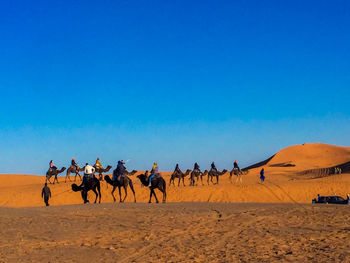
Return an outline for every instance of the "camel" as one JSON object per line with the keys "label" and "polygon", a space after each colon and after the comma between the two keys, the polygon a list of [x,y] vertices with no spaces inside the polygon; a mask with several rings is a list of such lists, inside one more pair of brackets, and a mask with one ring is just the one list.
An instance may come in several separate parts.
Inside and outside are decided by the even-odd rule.
{"label": "camel", "polygon": [[230,177],[229,177],[232,184],[232,176],[235,175],[237,176],[235,183],[237,183],[239,180],[242,185],[242,175],[244,175],[248,174],[249,170],[240,170],[237,168],[233,168],[230,172]]}
{"label": "camel", "polygon": [[216,184],[220,183],[219,182],[219,176],[220,176],[226,173],[228,171],[225,169],[221,172],[213,169],[209,169],[211,170],[208,173],[207,182],[209,186],[209,179],[210,177],[210,181],[214,184],[215,184],[213,181],[213,177],[216,177],[217,181]]}
{"label": "camel", "polygon": [[[191,172],[190,179],[190,186],[198,185],[199,177],[201,180],[202,185],[204,185],[203,182],[203,176],[207,175],[202,172],[196,169]],[[206,169],[205,171],[208,173],[208,172]],[[194,179],[196,178],[197,180]]]}
{"label": "camel", "polygon": [[96,167],[94,164],[95,171],[98,175],[99,176],[99,180],[102,181],[103,179],[103,173],[105,173],[109,172],[109,170],[113,167],[109,165],[105,168],[101,168],[103,167],[96,168]]}
{"label": "camel", "polygon": [[[151,203],[152,196],[153,194],[156,200],[156,203],[160,203],[159,202],[155,193],[154,189],[159,189],[163,194],[163,203],[167,202],[166,201],[166,183],[162,176],[158,174],[153,177],[151,181],[150,192],[150,196],[149,203]],[[141,182],[143,186],[149,186],[149,181],[148,172],[147,170],[145,174],[141,174],[137,176]]]}
{"label": "camel", "polygon": [[56,180],[57,184],[58,182],[59,184],[57,176],[64,171],[65,171],[66,168],[64,167],[63,166],[60,170],[56,169],[54,170],[50,168],[47,172],[46,175],[46,180],[45,182],[49,181],[50,184],[52,184],[50,180],[51,177],[54,176],[54,179],[53,184],[54,184]]}
{"label": "camel", "polygon": [[72,190],[75,192],[81,191],[81,195],[83,199],[84,203],[84,204],[89,202],[89,200],[87,198],[87,193],[91,190],[95,193],[96,197],[94,203],[98,202],[97,201],[98,196],[99,198],[99,203],[101,203],[101,197],[100,182],[94,175],[93,177],[86,179],[85,185],[82,187],[81,185],[79,186],[75,184],[72,184]]}
{"label": "camel", "polygon": [[80,168],[79,165],[77,170],[76,166],[72,165],[67,169],[66,177],[65,178],[65,182],[66,182],[68,178],[71,183],[70,175],[71,173],[75,173],[74,183],[76,181],[77,177],[78,175],[81,181],[82,180],[81,175],[80,176],[79,171],[84,171],[84,168]]}
{"label": "camel", "polygon": [[[120,203],[123,203],[125,200],[127,196],[127,188],[129,184],[129,186],[133,193],[134,199],[135,204],[136,202],[136,198],[132,180],[127,176],[129,176],[134,174],[138,171],[134,170],[130,173],[126,171],[122,176],[121,175],[120,181],[113,181],[107,174],[104,178],[107,183],[113,186],[113,188],[111,192],[114,202],[116,202],[116,199],[114,195],[114,192],[118,186],[120,201]],[[121,197],[121,187],[125,188],[124,189],[125,195],[123,199]],[[115,169],[113,173],[115,173],[116,170]]]}
{"label": "camel", "polygon": [[182,179],[183,185],[184,186],[185,186],[184,182],[184,178],[190,174],[191,172],[191,170],[189,169],[184,173],[182,172],[180,173],[176,171],[175,170],[171,176],[169,183],[169,187],[172,183],[175,187],[174,179],[175,181],[175,177],[176,178],[180,179],[178,181],[178,186],[180,186],[180,183]]}

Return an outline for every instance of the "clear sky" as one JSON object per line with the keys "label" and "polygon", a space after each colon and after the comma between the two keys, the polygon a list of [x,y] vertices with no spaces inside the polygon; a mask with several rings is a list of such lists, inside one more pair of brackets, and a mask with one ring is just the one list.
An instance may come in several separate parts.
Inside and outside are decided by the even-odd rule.
{"label": "clear sky", "polygon": [[130,160],[126,167],[132,169],[150,169],[153,161],[158,161],[161,170],[171,170],[178,162],[182,169],[191,168],[196,160],[204,170],[214,159],[219,169],[230,168],[236,158],[242,167],[264,159],[286,146],[308,142],[320,142],[349,146],[350,131],[350,1],[279,1],[204,1],[149,1],[27,1],[3,0],[0,9],[0,173],[44,174],[51,159],[59,166],[68,166],[71,158],[75,157],[79,163],[92,162],[99,156],[104,165],[110,164],[115,166],[118,159]]}

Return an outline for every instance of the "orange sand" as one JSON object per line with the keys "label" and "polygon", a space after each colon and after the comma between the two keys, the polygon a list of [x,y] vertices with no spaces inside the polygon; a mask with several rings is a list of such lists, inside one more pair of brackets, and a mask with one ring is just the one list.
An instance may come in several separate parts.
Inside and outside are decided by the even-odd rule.
{"label": "orange sand", "polygon": [[[219,185],[208,185],[204,177],[204,185],[190,187],[188,177],[185,181],[186,186],[177,187],[177,179],[175,182],[176,186],[168,186],[168,202],[258,202],[281,203],[309,203],[318,193],[322,195],[335,194],[345,196],[350,192],[350,174],[344,174],[316,179],[308,179],[298,176],[298,172],[308,169],[323,168],[333,166],[350,161],[350,147],[342,147],[323,144],[307,144],[289,147],[281,151],[265,166],[266,180],[264,184],[259,184],[259,172],[261,168],[251,169],[248,175],[243,176],[243,185],[235,184],[236,177],[230,182],[228,173],[220,177]],[[42,206],[43,202],[40,196],[42,187],[45,180],[44,176],[14,175],[0,175],[0,206],[18,207],[37,206]],[[82,201],[79,193],[71,192],[71,183],[63,183],[65,177],[59,177],[60,184],[50,185],[53,197],[50,202],[53,205],[80,204]],[[131,176],[135,186],[137,202],[148,202],[149,192],[148,187],[141,187],[140,183],[136,176]],[[111,186],[102,181],[102,203],[112,202],[111,192]],[[294,167],[271,167],[269,165],[287,163],[297,165]],[[129,189],[127,202],[132,202],[132,194]],[[163,173],[165,180],[169,182],[169,173]],[[90,202],[94,199],[94,193],[89,193]],[[118,200],[118,190],[114,193]],[[161,193],[157,195],[161,200]]]}

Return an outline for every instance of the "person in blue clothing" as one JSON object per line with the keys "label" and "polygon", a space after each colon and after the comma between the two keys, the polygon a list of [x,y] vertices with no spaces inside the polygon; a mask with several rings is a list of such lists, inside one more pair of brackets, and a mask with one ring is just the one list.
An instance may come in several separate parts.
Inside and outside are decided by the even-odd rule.
{"label": "person in blue clothing", "polygon": [[260,178],[261,182],[264,182],[265,178],[265,177],[264,173],[265,175],[264,168],[262,168],[260,172]]}
{"label": "person in blue clothing", "polygon": [[159,169],[157,163],[158,162],[154,162],[154,163],[151,170],[151,175],[149,177],[149,186],[151,186],[151,181],[154,176],[159,174]]}
{"label": "person in blue clothing", "polygon": [[113,177],[112,180],[115,181],[120,182],[120,180],[121,176],[125,173],[126,169],[124,165],[126,163],[122,160],[120,161],[118,161],[117,168],[115,169],[113,173]]}

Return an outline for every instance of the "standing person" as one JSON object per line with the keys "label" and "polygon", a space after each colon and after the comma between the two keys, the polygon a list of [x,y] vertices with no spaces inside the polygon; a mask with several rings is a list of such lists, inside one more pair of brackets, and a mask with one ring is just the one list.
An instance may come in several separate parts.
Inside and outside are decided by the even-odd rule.
{"label": "standing person", "polygon": [[260,172],[260,179],[262,183],[263,183],[265,179],[265,174],[264,176],[265,172],[263,167]]}
{"label": "standing person", "polygon": [[51,198],[51,193],[50,189],[47,185],[47,183],[45,183],[43,189],[42,187],[41,197],[44,198],[45,205],[48,206],[49,206],[49,198]]}
{"label": "standing person", "polygon": [[55,165],[54,164],[52,159],[49,164],[49,167],[53,172],[57,170],[57,166]]}
{"label": "standing person", "polygon": [[120,180],[121,176],[125,173],[126,169],[124,165],[126,163],[122,160],[120,160],[119,162],[118,160],[117,168],[114,170],[113,175],[113,179],[111,180],[115,181],[120,182]]}
{"label": "standing person", "polygon": [[154,163],[151,170],[151,175],[149,177],[149,186],[151,186],[151,181],[154,176],[159,174],[159,169],[157,163],[158,162],[154,162]]}
{"label": "standing person", "polygon": [[87,163],[86,164],[84,168],[84,173],[82,185],[81,185],[82,187],[85,186],[85,185],[87,178],[93,175],[95,171],[95,168],[91,166]]}

